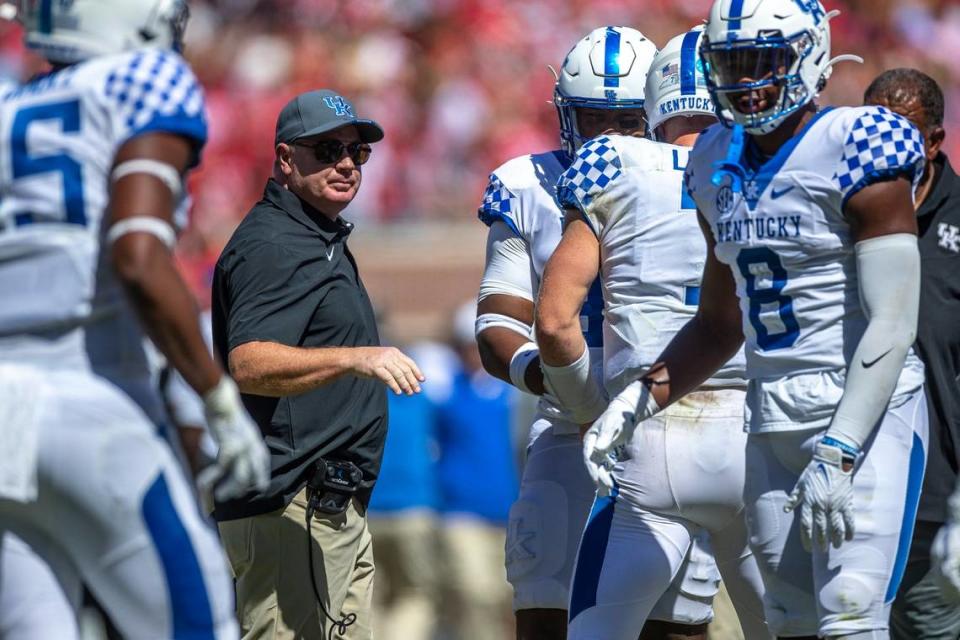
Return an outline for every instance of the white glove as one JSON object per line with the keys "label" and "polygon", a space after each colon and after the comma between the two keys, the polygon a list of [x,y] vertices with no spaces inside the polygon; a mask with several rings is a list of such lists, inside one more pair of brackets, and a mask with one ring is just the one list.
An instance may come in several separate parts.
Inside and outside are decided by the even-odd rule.
{"label": "white glove", "polygon": [[607,495],[614,485],[612,471],[615,464],[614,451],[631,439],[638,423],[657,413],[660,409],[646,385],[638,380],[629,385],[619,394],[612,399],[606,409],[585,434],[583,440],[584,459],[589,474],[596,485],[601,496]]}
{"label": "white glove", "polygon": [[217,460],[198,475],[198,484],[204,492],[213,488],[215,499],[224,500],[238,497],[254,489],[261,492],[267,488],[270,478],[269,455],[258,427],[252,420],[243,406],[236,383],[224,374],[217,385],[203,396],[205,415],[210,432],[219,446]]}
{"label": "white glove", "polygon": [[784,511],[789,512],[800,506],[801,541],[807,550],[811,550],[811,542],[814,537],[820,548],[826,550],[829,542],[838,549],[844,540],[852,540],[854,536],[853,467],[859,452],[856,448],[831,437],[825,435],[816,445],[812,459],[799,478],[784,507]]}
{"label": "white glove", "polygon": [[941,593],[945,601],[953,603],[960,606],[960,490],[950,500],[950,517],[947,523],[943,525],[936,535],[931,551],[931,565],[941,589]]}

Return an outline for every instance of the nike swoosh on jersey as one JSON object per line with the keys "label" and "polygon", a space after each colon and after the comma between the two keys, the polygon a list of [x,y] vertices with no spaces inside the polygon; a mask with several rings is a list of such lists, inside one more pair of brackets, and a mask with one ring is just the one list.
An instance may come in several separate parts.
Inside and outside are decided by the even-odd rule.
{"label": "nike swoosh on jersey", "polygon": [[792,185],[780,191],[773,189],[771,192],[771,199],[777,199],[781,197],[794,189],[796,185]]}
{"label": "nike swoosh on jersey", "polygon": [[870,368],[887,355],[893,350],[891,348],[870,362],[863,360],[862,364],[864,368]]}

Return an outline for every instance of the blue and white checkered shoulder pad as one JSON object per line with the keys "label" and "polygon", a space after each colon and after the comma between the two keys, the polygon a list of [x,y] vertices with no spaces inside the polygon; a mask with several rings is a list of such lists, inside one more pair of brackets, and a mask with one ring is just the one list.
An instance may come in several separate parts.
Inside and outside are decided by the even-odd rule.
{"label": "blue and white checkered shoulder pad", "polygon": [[120,138],[125,139],[150,131],[159,131],[183,135],[202,145],[207,139],[207,129],[203,92],[196,78],[183,58],[173,51],[158,49],[147,49],[116,57],[115,63],[106,73],[103,93],[114,112],[114,117],[120,129]]}
{"label": "blue and white checkered shoulder pad", "polygon": [[622,174],[622,166],[619,154],[609,137],[600,136],[585,143],[579,150],[572,164],[560,177],[557,184],[557,198],[561,208],[570,208],[582,210],[614,180]]}
{"label": "blue and white checkered shoulder pad", "polygon": [[844,203],[853,195],[868,185],[902,176],[910,177],[915,187],[923,173],[925,158],[922,134],[909,120],[882,107],[857,108],[859,113],[848,133],[843,148],[843,156],[834,179],[841,192]]}
{"label": "blue and white checkered shoulder pad", "polygon": [[521,236],[517,221],[520,206],[518,197],[504,185],[496,173],[490,175],[488,184],[484,193],[483,199],[478,209],[478,218],[488,226],[499,220],[505,223],[516,235]]}

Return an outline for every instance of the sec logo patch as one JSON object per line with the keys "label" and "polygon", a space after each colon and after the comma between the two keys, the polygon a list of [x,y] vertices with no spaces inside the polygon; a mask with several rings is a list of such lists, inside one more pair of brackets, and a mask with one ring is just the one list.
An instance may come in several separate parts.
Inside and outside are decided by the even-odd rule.
{"label": "sec logo patch", "polygon": [[723,214],[729,213],[733,209],[734,201],[734,195],[730,185],[724,185],[718,190],[716,198],[716,206],[718,211]]}

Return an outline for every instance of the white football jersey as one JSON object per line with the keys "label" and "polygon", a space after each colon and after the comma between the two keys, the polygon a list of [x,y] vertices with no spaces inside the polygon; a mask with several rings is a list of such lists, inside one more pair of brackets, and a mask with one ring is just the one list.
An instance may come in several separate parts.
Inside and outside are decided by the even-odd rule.
{"label": "white football jersey", "polygon": [[154,417],[158,414],[140,327],[115,275],[103,242],[111,172],[117,150],[129,139],[148,132],[167,132],[193,140],[198,154],[207,134],[202,91],[185,61],[173,51],[151,49],[96,58],[40,77],[24,85],[0,85],[0,301],[0,360],[11,359],[42,366],[89,370],[120,385]]}
{"label": "white football jersey", "polygon": [[[557,204],[555,193],[557,181],[570,164],[570,157],[562,151],[557,151],[521,156],[508,161],[496,169],[490,176],[478,213],[479,219],[489,226],[498,221],[504,222],[516,235],[524,240],[530,257],[533,296],[535,302],[546,263],[558,245],[562,234],[563,212]],[[603,305],[599,279],[593,283],[581,310],[580,322],[587,345],[599,355],[603,342],[602,324]],[[549,415],[557,415],[558,411],[547,399],[541,399],[540,409]]]}
{"label": "white football jersey", "polygon": [[[557,190],[561,206],[580,210],[600,240],[602,292],[605,304],[604,345],[604,380],[611,397],[651,366],[680,328],[696,313],[707,246],[696,218],[696,207],[683,186],[683,175],[690,149],[630,136],[601,136],[584,144],[570,168],[561,176]],[[706,386],[744,385],[744,358],[742,350],[707,382]]]}
{"label": "white football jersey", "polygon": [[[746,340],[749,424],[753,431],[770,431],[817,427],[828,424],[843,392],[845,371],[867,325],[859,297],[854,242],[843,209],[847,199],[867,185],[901,174],[918,180],[925,160],[921,134],[909,121],[881,107],[840,107],[819,111],[803,129],[769,159],[763,159],[747,135],[739,158],[728,159],[732,130],[716,124],[700,136],[690,158],[686,174],[688,188],[714,235],[717,258],[730,267],[736,282]],[[911,350],[890,404],[896,407],[923,383],[923,366]],[[732,177],[726,174],[717,186],[711,180],[722,162],[743,182],[740,191],[731,188]]]}

